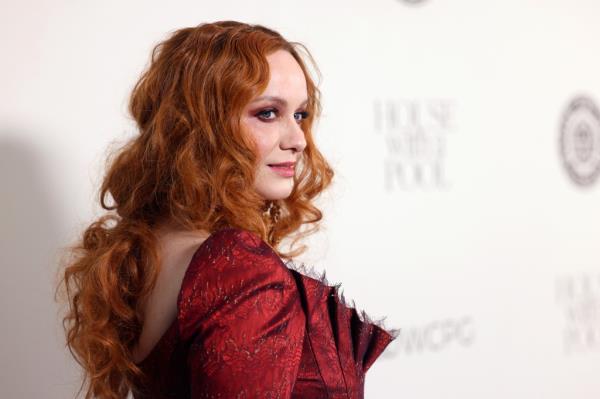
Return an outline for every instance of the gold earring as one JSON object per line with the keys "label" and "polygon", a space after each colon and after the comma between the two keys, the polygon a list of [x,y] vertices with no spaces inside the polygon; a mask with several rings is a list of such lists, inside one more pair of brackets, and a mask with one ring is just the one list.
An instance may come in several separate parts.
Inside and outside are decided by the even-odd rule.
{"label": "gold earring", "polygon": [[281,213],[281,208],[279,204],[275,202],[274,202],[272,207],[271,208],[270,213],[273,224],[274,225],[276,225],[279,221]]}
{"label": "gold earring", "polygon": [[265,207],[263,214],[264,217],[268,217],[272,226],[276,225],[279,220],[281,212],[281,209],[279,204],[274,201],[268,201],[266,206]]}

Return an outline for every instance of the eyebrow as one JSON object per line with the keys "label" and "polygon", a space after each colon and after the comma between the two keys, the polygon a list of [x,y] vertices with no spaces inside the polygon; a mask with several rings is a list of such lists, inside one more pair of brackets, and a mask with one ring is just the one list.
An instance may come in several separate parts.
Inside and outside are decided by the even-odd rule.
{"label": "eyebrow", "polygon": [[[284,99],[280,97],[274,96],[260,96],[252,101],[252,103],[264,100],[267,100],[275,102],[285,106],[287,106],[287,101]],[[300,106],[304,106],[308,103],[308,99],[305,99],[300,105]]]}

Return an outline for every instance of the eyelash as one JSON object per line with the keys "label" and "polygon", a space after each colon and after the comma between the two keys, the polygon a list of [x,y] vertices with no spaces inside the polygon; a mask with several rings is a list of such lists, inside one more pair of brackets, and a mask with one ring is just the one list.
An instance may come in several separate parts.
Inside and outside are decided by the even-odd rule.
{"label": "eyelash", "polygon": [[[276,114],[278,113],[278,110],[274,108],[270,108],[261,111],[256,114],[257,117],[262,120],[268,122],[274,119],[275,118],[264,118],[263,116],[272,112]],[[297,120],[297,122],[301,122],[301,121],[306,119],[309,115],[309,113],[305,111],[301,111],[303,112],[298,112],[294,115],[298,114],[303,118],[299,120]]]}

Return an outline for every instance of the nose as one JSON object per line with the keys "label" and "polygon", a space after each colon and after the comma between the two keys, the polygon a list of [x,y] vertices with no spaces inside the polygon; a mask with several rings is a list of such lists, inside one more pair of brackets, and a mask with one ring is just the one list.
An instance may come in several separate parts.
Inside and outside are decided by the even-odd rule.
{"label": "nose", "polygon": [[281,143],[282,149],[292,149],[296,152],[302,152],[306,146],[305,134],[300,125],[295,118],[292,117],[288,122],[285,128],[285,134],[283,135]]}

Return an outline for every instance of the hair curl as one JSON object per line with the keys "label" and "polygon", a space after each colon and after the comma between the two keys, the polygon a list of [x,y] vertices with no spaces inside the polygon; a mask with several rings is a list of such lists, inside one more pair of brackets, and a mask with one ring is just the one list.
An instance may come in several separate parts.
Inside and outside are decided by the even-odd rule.
{"label": "hair curl", "polygon": [[[107,171],[99,191],[100,203],[107,212],[86,228],[81,240],[67,249],[59,287],[70,307],[63,320],[69,350],[83,369],[84,377],[78,395],[88,382],[85,398],[124,398],[143,373],[133,361],[131,354],[141,332],[144,319],[143,306],[153,289],[159,272],[160,257],[156,229],[161,222],[168,222],[187,230],[205,230],[211,232],[228,225],[256,232],[283,258],[288,259],[303,252],[306,248],[284,253],[277,250],[278,242],[295,232],[292,245],[302,237],[317,230],[323,213],[311,203],[331,182],[334,172],[314,144],[311,129],[321,110],[319,92],[300,54],[300,49],[313,62],[311,55],[302,44],[286,41],[279,33],[262,26],[229,21],[222,21],[177,30],[153,49],[149,66],[134,86],[128,107],[140,132],[107,159]],[[257,161],[254,144],[242,131],[240,120],[243,107],[266,88],[270,76],[266,55],[281,49],[290,52],[303,70],[307,82],[309,115],[301,124],[307,143],[298,164],[300,172],[294,177],[294,187],[289,197],[275,202],[280,213],[276,224],[264,217],[265,201],[252,189]],[[310,227],[302,233],[298,229],[304,225]],[[113,205],[105,200],[110,193]]]}

